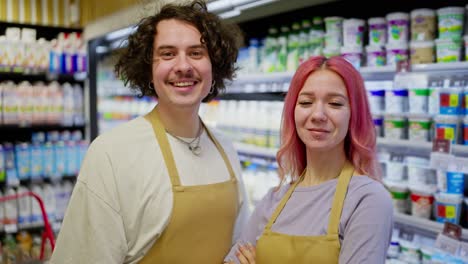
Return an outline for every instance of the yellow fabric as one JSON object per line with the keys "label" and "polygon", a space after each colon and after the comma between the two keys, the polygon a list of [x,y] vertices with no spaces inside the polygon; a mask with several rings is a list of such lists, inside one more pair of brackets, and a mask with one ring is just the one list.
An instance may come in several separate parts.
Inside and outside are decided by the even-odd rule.
{"label": "yellow fabric", "polygon": [[141,264],[180,263],[196,264],[203,263],[222,263],[224,257],[228,252],[231,246],[234,224],[239,209],[237,181],[231,165],[222,147],[205,126],[205,129],[221,154],[230,174],[230,180],[220,183],[192,186],[181,186],[179,176],[165,130],[161,122],[156,108],[145,117],[151,122],[162,152],[171,179],[174,203],[170,220],[165,230],[145,256],[140,262]]}
{"label": "yellow fabric", "polygon": [[339,176],[331,210],[327,234],[319,236],[296,236],[277,233],[271,230],[272,226],[288,201],[297,185],[301,181],[297,181],[288,191],[282,199],[266,226],[263,233],[257,242],[256,251],[257,257],[256,261],[260,264],[277,264],[292,263],[296,264],[309,263],[332,264],[337,264],[340,252],[340,244],[338,234],[340,218],[349,182],[354,172],[354,168],[351,163],[347,161],[344,166]]}

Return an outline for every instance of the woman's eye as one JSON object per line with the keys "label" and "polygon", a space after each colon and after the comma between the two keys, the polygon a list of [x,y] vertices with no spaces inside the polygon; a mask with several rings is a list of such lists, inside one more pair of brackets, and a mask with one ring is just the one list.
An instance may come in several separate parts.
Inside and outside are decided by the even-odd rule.
{"label": "woman's eye", "polygon": [[298,104],[301,105],[305,106],[306,105],[312,104],[312,102],[310,101],[299,101]]}
{"label": "woman's eye", "polygon": [[330,105],[337,107],[343,106],[345,104],[338,102],[330,102]]}

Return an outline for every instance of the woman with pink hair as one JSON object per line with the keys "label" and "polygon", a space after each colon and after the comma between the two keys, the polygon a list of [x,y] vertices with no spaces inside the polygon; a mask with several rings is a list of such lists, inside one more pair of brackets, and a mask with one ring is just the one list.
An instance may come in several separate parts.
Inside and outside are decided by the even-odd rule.
{"label": "woman with pink hair", "polygon": [[392,232],[393,222],[393,207],[390,195],[381,182],[380,170],[376,155],[376,137],[363,80],[359,72],[343,58],[338,56],[329,58],[320,56],[313,57],[301,64],[293,77],[284,104],[281,132],[281,146],[277,154],[281,182],[280,186],[271,189],[258,204],[241,236],[241,241],[235,244],[224,260],[228,263],[271,263],[318,263],[322,264],[335,263],[364,263],[375,264],[384,263]]}

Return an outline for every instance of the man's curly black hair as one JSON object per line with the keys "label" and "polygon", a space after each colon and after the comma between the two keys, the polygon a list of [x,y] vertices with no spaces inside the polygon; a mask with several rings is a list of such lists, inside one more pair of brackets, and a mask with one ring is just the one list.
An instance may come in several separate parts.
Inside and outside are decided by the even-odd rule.
{"label": "man's curly black hair", "polygon": [[207,7],[205,2],[201,0],[197,0],[184,4],[168,4],[163,6],[157,14],[144,18],[138,23],[136,31],[128,37],[128,45],[120,51],[119,57],[114,69],[116,74],[132,89],[136,90],[143,96],[150,95],[157,96],[153,88],[149,85],[152,80],[152,71],[153,43],[155,35],[157,34],[156,27],[159,22],[163,20],[174,19],[186,22],[196,27],[201,34],[201,43],[207,47],[212,66],[213,81],[215,81],[214,90],[203,99],[203,102],[207,102],[216,97],[221,90],[225,89],[225,80],[232,80],[235,76],[237,68],[235,64],[237,57],[239,48],[242,43],[242,33],[239,27],[235,24],[227,23],[218,16],[207,11]]}

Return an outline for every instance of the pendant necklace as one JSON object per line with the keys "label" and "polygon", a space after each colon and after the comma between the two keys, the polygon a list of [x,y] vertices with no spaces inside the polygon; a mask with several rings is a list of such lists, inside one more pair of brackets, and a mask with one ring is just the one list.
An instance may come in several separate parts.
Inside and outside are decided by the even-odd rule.
{"label": "pendant necklace", "polygon": [[199,129],[199,130],[196,137],[192,140],[191,141],[187,141],[175,135],[166,129],[166,132],[182,143],[184,143],[188,148],[194,155],[198,156],[201,154],[202,150],[200,145],[202,130],[202,124],[200,124]]}

